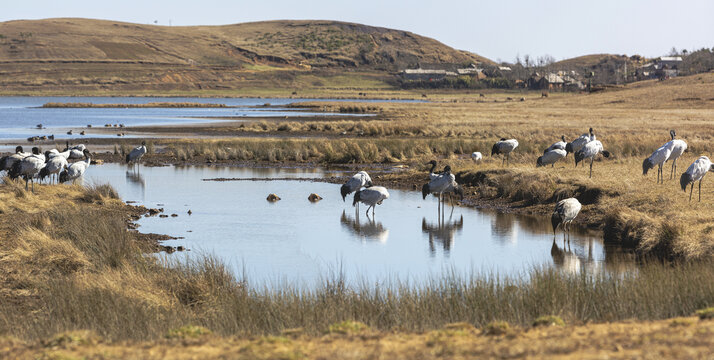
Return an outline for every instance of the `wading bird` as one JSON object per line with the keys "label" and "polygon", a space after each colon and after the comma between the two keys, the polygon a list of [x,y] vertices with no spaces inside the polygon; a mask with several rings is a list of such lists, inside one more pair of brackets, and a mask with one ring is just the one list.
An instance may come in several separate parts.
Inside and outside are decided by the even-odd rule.
{"label": "wading bird", "polygon": [[341,186],[340,191],[342,197],[344,202],[347,195],[360,189],[363,187],[367,187],[368,188],[372,186],[372,181],[369,175],[364,171],[360,171],[351,177],[346,183]]}
{"label": "wading bird", "polygon": [[85,160],[73,163],[66,167],[66,169],[60,173],[60,182],[63,183],[70,181],[74,181],[79,178],[85,173],[89,166],[91,162],[90,156],[90,152],[85,149],[83,153],[85,156]]}
{"label": "wading bird", "polygon": [[647,158],[643,162],[642,167],[643,171],[643,175],[647,175],[648,171],[658,165],[657,178],[657,183],[664,182],[663,173],[663,165],[669,158],[672,152],[672,148],[670,142],[668,142],[656,150]]}
{"label": "wading bird", "polygon": [[561,137],[561,141],[556,142],[554,143],[546,149],[545,149],[543,153],[544,155],[550,151],[557,149],[564,150],[565,152],[567,144],[565,140],[565,136],[563,134]]}
{"label": "wading bird", "polygon": [[568,198],[558,202],[551,216],[551,221],[553,229],[554,235],[555,236],[558,226],[561,226],[563,231],[565,242],[565,233],[568,232],[568,242],[569,240],[570,230],[572,221],[577,217],[582,206],[578,200],[574,198]]}
{"label": "wading bird", "polygon": [[508,139],[502,138],[497,142],[493,146],[491,156],[499,154],[504,154],[505,156],[503,157],[502,164],[504,162],[508,163],[510,157],[510,153],[515,150],[518,146],[518,141],[514,139]]}
{"label": "wading bird", "polygon": [[590,159],[590,168],[589,177],[592,177],[592,168],[594,159],[598,154],[602,153],[605,158],[610,158],[610,151],[604,150],[602,144],[599,140],[595,140],[586,144],[579,150],[574,154],[576,167],[580,161],[586,159]]}
{"label": "wading bird", "polygon": [[366,215],[368,216],[369,209],[372,208],[373,214],[374,216],[374,209],[376,205],[381,205],[384,200],[389,198],[389,194],[386,188],[379,186],[373,186],[371,187],[356,191],[353,200],[353,206],[355,206],[360,202],[367,205]]}
{"label": "wading bird", "polygon": [[69,165],[66,158],[60,155],[56,155],[52,157],[47,156],[49,157],[45,165],[39,172],[38,178],[42,181],[46,176],[51,176],[50,183],[52,183],[53,177],[58,176],[62,170]]}
{"label": "wading bird", "polygon": [[672,145],[672,151],[670,155],[668,160],[672,160],[672,167],[670,177],[671,180],[673,178],[673,174],[676,173],[677,166],[676,162],[679,157],[687,150],[687,143],[683,140],[675,139],[676,135],[676,130],[670,130],[670,134],[672,139],[669,143],[673,144]]}
{"label": "wading bird", "polygon": [[552,165],[554,168],[554,163],[561,159],[566,157],[567,153],[564,149],[560,149],[556,148],[545,152],[543,156],[538,157],[536,166],[539,167],[548,165]]}
{"label": "wading bird", "polygon": [[[591,141],[596,141],[596,136],[594,135],[593,128],[590,128],[588,133],[583,134],[571,142],[566,144],[566,148],[565,149],[567,153],[574,153],[578,151],[586,144]],[[576,165],[577,167],[577,162]]]}
{"label": "wading bird", "polygon": [[699,181],[699,201],[701,201],[701,184],[704,176],[710,171],[714,171],[712,168],[712,163],[707,156],[702,156],[694,161],[689,167],[681,176],[680,183],[682,190],[686,192],[686,188],[690,183],[691,185],[689,201],[691,201],[694,186],[694,182]]}
{"label": "wading bird", "polygon": [[132,163],[136,165],[147,151],[145,141],[142,141],[142,142],[141,146],[135,148],[127,155],[126,156],[126,162],[127,164]]}
{"label": "wading bird", "polygon": [[33,153],[25,153],[22,146],[16,146],[15,153],[4,157],[0,158],[0,171],[8,171],[11,169],[15,162],[20,161],[26,157],[31,155]]}
{"label": "wading bird", "polygon": [[[449,165],[447,165],[442,173],[430,173],[430,181],[422,186],[422,194],[424,200],[430,193],[438,196],[439,208],[440,213],[443,205],[443,195],[449,193],[449,194],[453,193],[460,196],[463,200],[463,188],[457,184],[455,180],[455,176],[451,173],[451,169]],[[452,203],[452,209],[453,207],[453,201]]]}
{"label": "wading bird", "polygon": [[26,190],[28,190],[28,182],[32,182],[32,190],[34,193],[34,178],[44,166],[45,162],[44,155],[42,155],[37,147],[33,147],[32,151],[32,155],[26,157],[19,161],[16,161],[8,172],[10,179],[16,179],[21,176],[25,177],[26,185]]}

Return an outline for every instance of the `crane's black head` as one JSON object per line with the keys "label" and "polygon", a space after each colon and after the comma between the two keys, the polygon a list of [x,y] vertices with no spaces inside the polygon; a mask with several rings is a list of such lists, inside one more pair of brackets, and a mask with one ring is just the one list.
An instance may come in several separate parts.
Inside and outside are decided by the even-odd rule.
{"label": "crane's black head", "polygon": [[556,233],[557,228],[561,221],[561,219],[560,215],[556,212],[554,212],[551,216],[551,222],[554,234]]}
{"label": "crane's black head", "polygon": [[66,141],[66,146],[64,150],[63,151],[63,152],[69,150],[69,143],[70,142]]}
{"label": "crane's black head", "polygon": [[8,172],[8,176],[12,179],[17,179],[20,175],[21,165],[22,161],[16,161],[12,166]]}
{"label": "crane's black head", "polygon": [[680,183],[682,190],[686,192],[686,189],[689,184],[693,182],[693,177],[692,175],[685,172],[685,173],[682,174],[680,178]]}
{"label": "crane's black head", "polygon": [[369,180],[365,185],[366,188],[369,188],[373,186],[373,184],[371,180]]}
{"label": "crane's black head", "polygon": [[673,141],[674,140],[676,136],[676,131],[674,130],[670,130],[670,134]]}
{"label": "crane's black head", "polygon": [[643,162],[642,167],[643,171],[643,175],[647,175],[648,171],[654,167],[654,165],[650,159],[648,158],[646,158]]}
{"label": "crane's black head", "polygon": [[361,201],[361,190],[358,190],[355,194],[353,200],[353,207],[359,202]]}
{"label": "crane's black head", "polygon": [[605,158],[609,158],[611,155],[611,153],[609,151],[605,150],[603,150],[602,153]]}
{"label": "crane's black head", "polygon": [[17,146],[15,150],[15,153],[20,153],[24,152],[24,150],[22,146]]}
{"label": "crane's black head", "polygon": [[593,127],[589,128],[589,133],[592,137],[593,133],[593,128],[591,128]]}
{"label": "crane's black head", "polygon": [[348,194],[349,194],[349,190],[346,184],[343,184],[340,189],[340,192],[343,199],[343,202],[345,202],[345,199]]}
{"label": "crane's black head", "polygon": [[565,136],[563,135],[561,135],[561,141],[563,142],[567,142],[565,140]]}
{"label": "crane's black head", "polygon": [[491,155],[492,156],[496,155],[500,153],[499,150],[498,143],[497,143],[493,145]]}
{"label": "crane's black head", "polygon": [[543,156],[541,156],[537,158],[537,161],[536,166],[539,167],[544,166],[542,162],[542,160]]}
{"label": "crane's black head", "polygon": [[49,171],[47,167],[43,167],[39,172],[38,177],[42,180],[49,175]]}
{"label": "crane's black head", "polygon": [[433,173],[437,165],[437,161],[436,160],[432,160],[428,162],[427,165],[431,165],[431,167],[429,171],[431,173]]}
{"label": "crane's black head", "polygon": [[68,179],[68,174],[67,170],[63,170],[60,174],[59,177],[59,181],[62,183],[66,182],[70,179]]}
{"label": "crane's black head", "polygon": [[90,156],[91,155],[89,150],[88,149],[84,149],[86,150],[83,150],[83,155],[84,153],[85,158],[89,158]]}
{"label": "crane's black head", "polygon": [[579,162],[581,162],[584,158],[584,153],[581,151],[576,151],[574,155],[575,161],[575,165],[577,166]]}
{"label": "crane's black head", "polygon": [[445,174],[449,174],[451,173],[451,169],[450,165],[446,165],[443,172]]}
{"label": "crane's black head", "polygon": [[41,153],[40,154],[40,149],[37,147],[33,147],[32,150],[32,154],[36,155],[40,155]]}
{"label": "crane's black head", "polygon": [[427,183],[422,186],[422,191],[423,199],[424,199],[428,196],[431,191],[428,183]]}
{"label": "crane's black head", "polygon": [[142,141],[141,145],[144,146],[146,145],[146,141]]}
{"label": "crane's black head", "polygon": [[565,148],[566,152],[566,156],[568,153],[573,153],[573,148],[572,143],[568,142],[567,144],[566,142],[566,146]]}

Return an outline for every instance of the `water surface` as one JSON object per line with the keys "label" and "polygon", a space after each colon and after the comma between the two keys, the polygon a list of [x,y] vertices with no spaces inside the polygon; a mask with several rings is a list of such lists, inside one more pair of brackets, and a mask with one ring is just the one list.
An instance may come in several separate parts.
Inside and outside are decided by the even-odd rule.
{"label": "water surface", "polygon": [[[339,191],[339,185],[312,181],[266,180],[270,178],[317,178],[335,174],[319,169],[287,169],[196,166],[184,167],[143,167],[137,172],[117,163],[90,167],[85,182],[109,183],[116,188],[124,200],[135,201],[148,207],[163,207],[166,214],[176,213],[178,217],[161,218],[153,217],[140,220],[140,231],[164,234],[183,238],[166,242],[169,246],[184,245],[192,250],[185,253],[175,253],[170,256],[196,256],[201,253],[216,254],[238,274],[245,272],[251,281],[272,283],[285,282],[310,286],[331,270],[340,269],[353,281],[421,280],[452,271],[464,274],[475,272],[496,272],[500,274],[521,275],[534,266],[555,266],[566,271],[576,272],[586,268],[599,272],[609,266],[622,266],[607,261],[608,253],[598,234],[574,228],[569,247],[563,244],[560,232],[555,243],[548,218],[521,216],[462,207],[447,211],[442,221],[437,215],[436,198],[421,199],[421,193],[389,189],[390,198],[377,208],[374,216],[365,216],[363,205],[358,214],[351,204],[351,196],[343,203]],[[211,178],[266,178],[262,181],[203,181]],[[269,193],[277,193],[283,199],[275,203],[266,202]],[[310,203],[307,198],[313,192],[325,198],[317,203]]]}

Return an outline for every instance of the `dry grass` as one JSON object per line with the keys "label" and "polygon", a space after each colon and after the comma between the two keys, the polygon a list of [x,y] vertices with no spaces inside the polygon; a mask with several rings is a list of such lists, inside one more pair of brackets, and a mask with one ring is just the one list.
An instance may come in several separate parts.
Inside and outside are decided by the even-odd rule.
{"label": "dry grass", "polygon": [[[250,283],[248,279],[236,280],[219,261],[210,257],[184,262],[145,256],[135,233],[127,231],[124,221],[131,211],[115,199],[105,199],[105,205],[83,202],[85,188],[38,186],[37,193],[18,200],[11,187],[1,186],[0,197],[13,208],[0,224],[6,240],[0,254],[0,269],[5,275],[0,301],[0,332],[29,340],[46,339],[54,334],[77,330],[89,330],[107,340],[141,340],[161,338],[172,330],[187,325],[203,327],[220,335],[277,335],[286,330],[300,328],[307,334],[363,332],[368,328],[378,331],[431,331],[450,323],[463,322],[483,327],[494,321],[506,321],[512,325],[526,327],[543,315],[556,314],[570,324],[610,321],[633,318],[646,320],[688,315],[714,303],[713,266],[708,262],[671,266],[654,263],[644,266],[636,273],[613,276],[607,273],[578,275],[534,267],[525,277],[499,277],[495,275],[475,274],[471,277],[447,276],[419,284],[394,282],[390,285],[347,286],[340,274],[328,275],[322,287],[311,290],[285,286],[273,289]],[[44,205],[30,208],[25,202],[28,198]]]}

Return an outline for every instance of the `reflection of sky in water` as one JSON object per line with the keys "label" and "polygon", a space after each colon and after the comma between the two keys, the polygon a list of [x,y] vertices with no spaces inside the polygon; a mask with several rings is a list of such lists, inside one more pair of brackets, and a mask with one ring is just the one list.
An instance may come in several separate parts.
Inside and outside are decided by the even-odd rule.
{"label": "reflection of sky in water", "polygon": [[[79,133],[81,127],[90,137],[117,137],[114,133],[97,132],[96,128],[104,128],[105,124],[123,124],[127,126],[198,123],[221,121],[211,118],[222,117],[277,117],[349,115],[350,114],[330,114],[309,112],[301,109],[249,108],[253,106],[269,103],[275,107],[297,102],[310,101],[315,99],[307,99],[195,98],[103,97],[0,97],[0,139],[25,139],[30,136],[55,135],[55,139],[82,139]],[[114,104],[119,103],[133,104],[155,102],[180,102],[225,104],[229,106],[241,106],[241,108],[71,108],[39,108],[44,104],[49,102],[74,103]],[[70,128],[74,129],[74,135],[67,135],[66,131]],[[41,124],[47,129],[37,129],[37,124]],[[355,116],[368,116],[368,114],[355,114]],[[87,125],[92,125],[92,129],[86,129]],[[117,133],[122,129],[117,128]]]}
{"label": "reflection of sky in water", "polygon": [[[535,265],[554,265],[569,269],[585,266],[601,270],[606,253],[602,243],[596,236],[573,229],[569,250],[562,250],[562,234],[558,232],[557,249],[553,249],[553,236],[548,219],[522,216],[458,207],[439,221],[436,200],[432,196],[423,201],[419,192],[390,190],[390,198],[377,208],[375,218],[364,216],[364,206],[357,215],[349,197],[344,203],[339,194],[339,185],[307,181],[201,181],[207,178],[301,178],[326,176],[324,170],[226,167],[142,167],[137,174],[118,163],[90,167],[86,181],[112,184],[125,200],[132,200],[149,207],[163,207],[166,214],[178,213],[176,218],[145,218],[140,221],[140,231],[180,236],[185,239],[167,241],[168,245],[185,245],[193,251],[185,253],[176,253],[171,256],[191,256],[204,252],[218,255],[239,274],[245,269],[251,280],[260,282],[290,281],[311,284],[329,269],[342,268],[351,280],[383,281],[394,278],[417,280],[452,270],[466,274],[472,271],[496,271],[502,274],[519,274]],[[306,197],[314,191],[325,199],[311,204]],[[270,204],[265,199],[269,193],[277,193],[283,200]]]}

